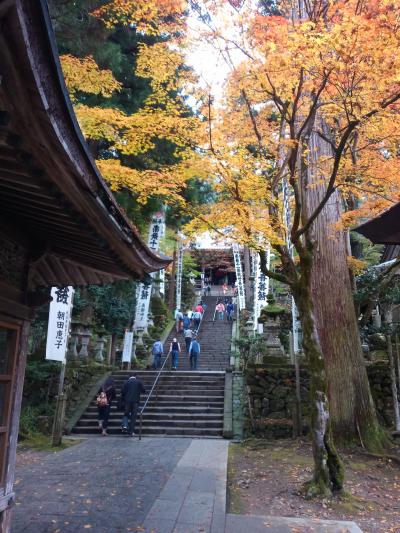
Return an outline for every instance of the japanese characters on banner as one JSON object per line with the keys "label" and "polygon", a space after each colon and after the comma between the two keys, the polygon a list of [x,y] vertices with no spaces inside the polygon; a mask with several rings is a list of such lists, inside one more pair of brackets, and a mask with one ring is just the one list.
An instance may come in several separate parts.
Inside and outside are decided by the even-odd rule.
{"label": "japanese characters on banner", "polygon": [[165,271],[164,269],[160,271],[159,272],[159,291],[162,296],[166,295],[165,294]]}
{"label": "japanese characters on banner", "polygon": [[131,361],[132,355],[133,335],[133,331],[125,330],[122,358],[122,362],[125,362],[130,363]]}
{"label": "japanese characters on banner", "polygon": [[232,247],[233,248],[233,252],[235,268],[237,282],[238,296],[238,305],[240,310],[244,309],[246,305],[245,300],[245,293],[243,273],[239,245],[235,242]]}
{"label": "japanese characters on banner", "polygon": [[[260,258],[257,252],[254,257],[255,263],[255,283],[254,306],[254,330],[258,329],[258,319],[260,315],[262,308],[267,305],[267,297],[269,290],[269,277],[264,274],[261,270],[260,265]],[[270,264],[270,247],[268,247],[266,254],[266,265],[269,270]]]}
{"label": "japanese characters on banner", "polygon": [[50,304],[46,349],[46,359],[51,360],[65,362],[67,343],[71,317],[73,295],[74,291],[73,287],[69,286],[63,286],[61,287],[52,287],[51,292],[52,300]]}
{"label": "japanese characters on banner", "polygon": [[153,216],[150,227],[149,234],[148,245],[151,250],[158,253],[160,242],[160,238],[164,235],[165,229],[165,217],[163,212],[158,212]]}
{"label": "japanese characters on banner", "polygon": [[[134,327],[135,330],[142,329],[146,329],[148,324],[148,315],[151,293],[151,285],[140,283],[137,290],[137,300]],[[153,216],[149,230],[148,247],[154,252],[158,252],[161,238],[165,231],[164,227],[165,221],[164,213],[158,212]]]}
{"label": "japanese characters on banner", "polygon": [[183,257],[184,249],[182,245],[179,245],[177,261],[176,278],[176,309],[180,309],[182,301],[181,300],[182,283],[183,263]]}

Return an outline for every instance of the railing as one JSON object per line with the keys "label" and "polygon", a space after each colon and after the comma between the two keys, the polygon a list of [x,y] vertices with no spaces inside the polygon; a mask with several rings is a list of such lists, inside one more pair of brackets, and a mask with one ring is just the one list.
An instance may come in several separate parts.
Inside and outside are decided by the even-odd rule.
{"label": "railing", "polygon": [[143,413],[155,389],[162,372],[163,372],[165,366],[168,360],[170,354],[168,353],[155,379],[151,389],[142,408],[141,407],[140,415],[139,436],[139,440],[141,440],[142,434],[142,429]]}
{"label": "railing", "polygon": [[[142,435],[142,431],[143,413],[156,387],[158,383],[160,377],[168,360],[170,354],[168,353],[154,381],[150,391],[142,408],[141,409],[140,413],[139,436],[139,440],[141,440]],[[197,336],[201,326],[205,312],[205,310],[201,315],[200,322],[198,327],[195,331],[196,336]]]}

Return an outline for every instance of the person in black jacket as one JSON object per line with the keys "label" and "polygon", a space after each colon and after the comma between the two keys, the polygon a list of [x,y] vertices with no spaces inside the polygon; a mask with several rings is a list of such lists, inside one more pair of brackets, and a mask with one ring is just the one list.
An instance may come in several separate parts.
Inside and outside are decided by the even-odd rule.
{"label": "person in black jacket", "polygon": [[108,423],[112,402],[116,398],[116,394],[115,385],[113,378],[108,377],[98,392],[98,398],[101,393],[105,393],[107,400],[107,405],[97,405],[98,409],[98,417],[99,427],[102,431],[102,435],[105,436],[107,435],[107,431]]}
{"label": "person in black jacket", "polygon": [[122,422],[122,432],[127,433],[131,436],[133,436],[135,427],[137,412],[139,406],[141,393],[145,393],[145,389],[141,381],[137,379],[135,375],[132,375],[125,383],[122,390],[122,403],[124,406],[124,416]]}

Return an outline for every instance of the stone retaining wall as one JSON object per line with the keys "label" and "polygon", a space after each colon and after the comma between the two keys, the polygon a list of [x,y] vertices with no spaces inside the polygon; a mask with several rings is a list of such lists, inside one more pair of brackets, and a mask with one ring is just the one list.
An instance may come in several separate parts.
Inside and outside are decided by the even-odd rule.
{"label": "stone retaining wall", "polygon": [[[243,402],[246,412],[244,424],[244,435],[255,434],[268,438],[284,438],[292,436],[292,425],[295,397],[295,371],[292,365],[278,366],[265,366],[250,368],[246,371],[245,378],[247,393],[250,397],[251,413],[247,400]],[[393,426],[393,410],[389,370],[388,365],[380,363],[366,367],[371,385],[371,389],[380,420],[385,426]],[[300,371],[301,375],[301,389],[303,425],[307,430],[309,410],[309,378],[307,369],[303,367]],[[246,389],[241,393],[246,395]]]}

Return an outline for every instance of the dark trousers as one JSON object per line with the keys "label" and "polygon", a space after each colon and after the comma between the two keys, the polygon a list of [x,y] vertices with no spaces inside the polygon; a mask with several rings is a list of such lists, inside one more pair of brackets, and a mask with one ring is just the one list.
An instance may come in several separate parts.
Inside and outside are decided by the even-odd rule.
{"label": "dark trousers", "polygon": [[106,429],[108,425],[109,418],[111,406],[109,403],[109,405],[98,407],[98,417],[99,423],[101,420],[103,429]]}
{"label": "dark trousers", "polygon": [[127,429],[129,434],[134,432],[137,414],[139,403],[137,402],[126,402],[125,407],[124,415],[122,423],[122,427]]}
{"label": "dark trousers", "polygon": [[156,354],[154,355],[153,364],[153,368],[156,369],[160,368],[161,366],[161,360],[162,354]]}
{"label": "dark trousers", "polygon": [[191,337],[185,337],[186,349],[187,353],[189,353],[189,350],[192,339]]}
{"label": "dark trousers", "polygon": [[198,354],[191,354],[190,357],[190,368],[195,370],[197,369],[198,359]]}

